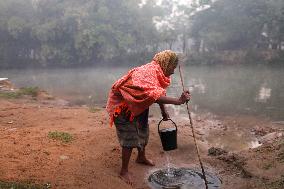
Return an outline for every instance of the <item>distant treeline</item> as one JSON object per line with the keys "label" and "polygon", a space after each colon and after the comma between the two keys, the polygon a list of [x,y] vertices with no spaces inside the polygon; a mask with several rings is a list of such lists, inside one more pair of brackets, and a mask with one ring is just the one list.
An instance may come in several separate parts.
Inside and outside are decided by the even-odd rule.
{"label": "distant treeline", "polygon": [[280,63],[284,64],[284,0],[219,0],[212,3],[210,3],[211,7],[196,14],[195,13],[191,29],[190,37],[194,39],[194,49],[202,55],[197,55],[193,53],[197,58],[203,60],[208,63],[217,63],[213,61],[219,61],[225,63]]}
{"label": "distant treeline", "polygon": [[220,62],[239,63],[253,62],[258,59],[264,62],[279,62],[283,59],[284,13],[284,0],[221,0],[217,1],[205,0],[197,0],[187,5],[179,5],[178,1],[168,0],[163,0],[161,4],[157,4],[154,0],[143,1],[139,0],[15,0],[0,0],[0,67],[5,68],[35,66],[41,67],[64,66],[78,66],[100,64],[110,64],[119,65],[130,62],[135,63],[143,63],[151,58],[154,53],[163,49],[173,49],[185,54],[189,63],[216,63]]}

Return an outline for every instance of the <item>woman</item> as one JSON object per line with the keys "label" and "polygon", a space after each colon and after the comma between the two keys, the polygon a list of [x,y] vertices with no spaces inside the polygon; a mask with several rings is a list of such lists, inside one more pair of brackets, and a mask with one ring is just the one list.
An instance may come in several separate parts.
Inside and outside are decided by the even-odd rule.
{"label": "woman", "polygon": [[166,89],[170,84],[170,78],[178,64],[178,57],[172,50],[166,50],[156,54],[151,62],[131,70],[124,76],[114,83],[110,91],[107,106],[107,110],[110,116],[111,124],[114,123],[116,127],[117,134],[122,150],[122,165],[120,173],[121,178],[125,180],[127,183],[132,184],[131,178],[128,169],[129,160],[131,155],[133,147],[138,149],[138,155],[136,161],[137,162],[145,165],[154,166],[154,163],[145,156],[145,147],[148,143],[149,133],[148,119],[149,107],[154,103],[158,103],[160,107],[164,121],[170,118],[165,108],[164,104],[182,105],[190,99],[190,93],[187,91],[182,93],[179,98],[166,97]]}

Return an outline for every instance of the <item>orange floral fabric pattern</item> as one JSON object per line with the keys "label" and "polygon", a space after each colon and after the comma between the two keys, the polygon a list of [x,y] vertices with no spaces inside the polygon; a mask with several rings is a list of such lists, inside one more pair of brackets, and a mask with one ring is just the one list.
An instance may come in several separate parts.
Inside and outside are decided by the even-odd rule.
{"label": "orange floral fabric pattern", "polygon": [[166,77],[163,72],[159,64],[154,61],[149,63],[135,68],[131,70],[125,75],[120,79],[115,82],[110,91],[106,109],[112,119],[114,113],[118,110],[120,106],[124,106],[126,105],[131,113],[132,117],[139,115],[151,105],[159,98],[163,95],[166,95],[166,89],[170,83],[170,77]]}

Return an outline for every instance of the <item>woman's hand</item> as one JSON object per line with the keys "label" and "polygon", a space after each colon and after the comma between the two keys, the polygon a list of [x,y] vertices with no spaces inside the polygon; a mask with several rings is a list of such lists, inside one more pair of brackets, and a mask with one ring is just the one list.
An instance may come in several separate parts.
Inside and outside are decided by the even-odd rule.
{"label": "woman's hand", "polygon": [[166,121],[170,119],[169,115],[164,105],[165,104],[159,104],[161,111],[162,116],[164,121]]}
{"label": "woman's hand", "polygon": [[191,96],[189,91],[184,91],[179,98],[168,97],[166,96],[162,96],[158,99],[156,101],[159,105],[166,104],[170,104],[179,105],[184,104],[184,103],[189,101]]}
{"label": "woman's hand", "polygon": [[181,95],[179,99],[180,104],[183,104],[189,101],[191,97],[191,95],[189,91],[187,90],[188,91],[184,91]]}
{"label": "woman's hand", "polygon": [[170,119],[169,115],[167,111],[163,111],[165,112],[162,112],[163,121],[166,121]]}

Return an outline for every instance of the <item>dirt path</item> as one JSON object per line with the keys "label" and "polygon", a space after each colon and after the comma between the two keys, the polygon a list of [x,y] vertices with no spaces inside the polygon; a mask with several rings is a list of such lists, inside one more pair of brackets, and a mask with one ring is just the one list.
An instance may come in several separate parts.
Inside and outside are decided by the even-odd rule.
{"label": "dirt path", "polygon": [[[50,183],[52,188],[65,189],[95,189],[123,189],[132,188],[118,177],[120,166],[120,148],[116,136],[115,129],[108,126],[107,114],[103,108],[97,108],[93,113],[86,107],[71,107],[50,101],[39,101],[23,99],[13,100],[0,99],[0,163],[0,181],[21,181],[30,181],[38,183]],[[259,120],[246,117],[224,117],[215,122],[205,116],[194,119],[200,148],[205,167],[218,175],[223,182],[222,188],[226,189],[265,188],[284,188],[284,139],[280,137],[276,140],[261,147],[240,152],[212,156],[208,156],[208,148],[214,145],[211,138],[230,135],[232,130],[245,132],[254,128],[263,135],[280,129],[267,121]],[[190,130],[187,124],[183,121],[179,122],[178,143],[178,149],[169,153],[163,152],[157,130],[158,120],[153,117],[150,121],[150,141],[146,152],[150,158],[155,161],[156,166],[151,168],[135,163],[136,150],[131,158],[130,169],[134,174],[134,188],[144,189],[148,188],[147,178],[151,172],[160,168],[165,168],[169,162],[178,167],[199,167]],[[66,143],[48,138],[48,133],[54,131],[70,133],[75,138],[70,142]],[[246,123],[247,128],[243,127]]]}

